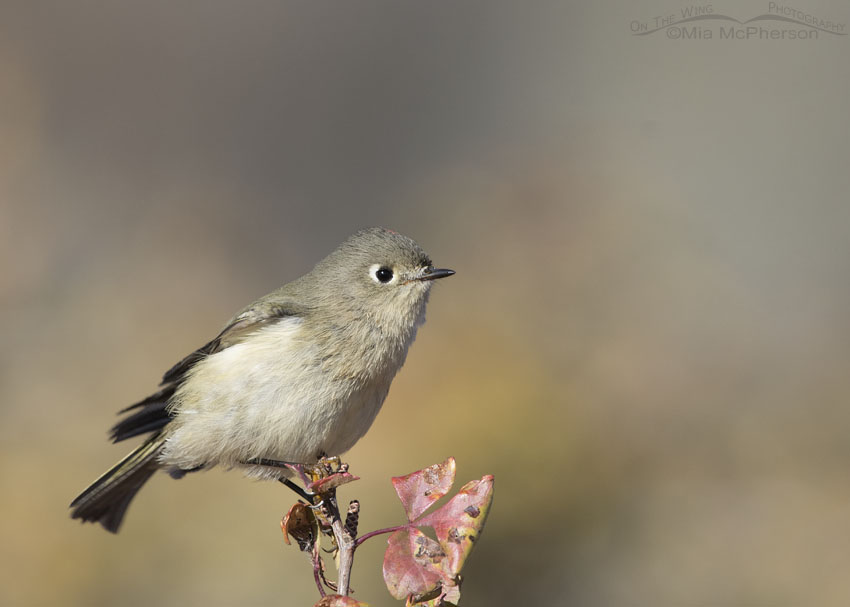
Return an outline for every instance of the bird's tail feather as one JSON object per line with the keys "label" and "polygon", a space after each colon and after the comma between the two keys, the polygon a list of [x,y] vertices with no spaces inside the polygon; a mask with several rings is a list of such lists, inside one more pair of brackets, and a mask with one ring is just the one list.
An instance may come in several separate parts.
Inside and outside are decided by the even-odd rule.
{"label": "bird's tail feather", "polygon": [[154,435],[99,478],[78,496],[69,506],[74,509],[71,518],[80,519],[84,522],[99,522],[104,528],[113,533],[117,533],[129,504],[137,492],[159,467],[156,459],[165,442],[161,435]]}

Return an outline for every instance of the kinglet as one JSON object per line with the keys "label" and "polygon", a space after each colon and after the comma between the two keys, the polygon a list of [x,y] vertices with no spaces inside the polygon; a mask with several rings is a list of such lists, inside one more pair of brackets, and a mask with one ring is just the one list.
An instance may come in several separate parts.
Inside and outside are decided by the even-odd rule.
{"label": "kinglet", "polygon": [[434,268],[429,257],[414,240],[384,228],[372,228],[355,233],[307,274],[256,301],[237,314],[214,339],[176,364],[164,374],[159,392],[119,412],[128,414],[110,430],[114,442],[151,432],[146,441],[87,488],[72,503],[72,518],[99,523],[108,531],[117,533],[127,508],[137,491],[158,470],[165,470],[175,478],[217,465],[243,469],[247,476],[264,479],[283,479],[291,473],[282,463],[314,464],[319,458],[344,454],[367,432],[377,414],[422,322],[432,280],[454,275],[454,271]]}

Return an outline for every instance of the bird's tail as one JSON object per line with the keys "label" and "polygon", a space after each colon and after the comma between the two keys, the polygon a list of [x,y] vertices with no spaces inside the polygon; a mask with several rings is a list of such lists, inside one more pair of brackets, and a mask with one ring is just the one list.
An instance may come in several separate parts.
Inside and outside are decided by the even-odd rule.
{"label": "bird's tail", "polygon": [[159,467],[156,459],[165,443],[164,437],[158,434],[153,436],[95,481],[76,498],[69,506],[74,509],[71,516],[84,522],[99,522],[104,528],[113,533],[117,533],[129,504],[137,492]]}

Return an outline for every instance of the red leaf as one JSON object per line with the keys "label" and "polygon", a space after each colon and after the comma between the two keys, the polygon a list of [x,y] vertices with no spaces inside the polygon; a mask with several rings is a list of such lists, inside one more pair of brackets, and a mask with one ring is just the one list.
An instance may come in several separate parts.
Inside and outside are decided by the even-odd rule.
{"label": "red leaf", "polygon": [[418,607],[456,607],[460,599],[460,586],[453,580],[444,579],[440,588],[424,597],[418,597],[414,596],[408,597],[407,605]]}
{"label": "red leaf", "polygon": [[305,489],[313,493],[325,493],[342,485],[361,479],[347,472],[338,472],[308,484]]}
{"label": "red leaf", "polygon": [[457,605],[460,599],[460,586],[457,584],[453,584],[449,585],[444,585],[442,589],[442,595],[440,599],[444,604]]}
{"label": "red leaf", "polygon": [[436,588],[444,577],[443,566],[446,556],[439,544],[415,528],[399,530],[390,536],[384,559],[383,568],[384,579],[390,593],[397,599],[403,599],[411,595],[422,595]]}
{"label": "red leaf", "polygon": [[446,573],[451,577],[456,576],[460,571],[483,527],[492,501],[494,477],[486,474],[481,480],[468,482],[447,504],[416,522],[418,526],[426,525],[434,528],[441,547],[447,555]]}
{"label": "red leaf", "polygon": [[401,477],[392,477],[392,483],[406,511],[409,521],[413,521],[435,502],[448,493],[454,481],[456,468],[455,458],[450,457],[445,461]]}

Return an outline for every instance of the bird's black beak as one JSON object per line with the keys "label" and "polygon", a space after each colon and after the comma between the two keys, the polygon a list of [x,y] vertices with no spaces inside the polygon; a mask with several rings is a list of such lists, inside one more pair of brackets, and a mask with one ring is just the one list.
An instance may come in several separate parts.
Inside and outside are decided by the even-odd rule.
{"label": "bird's black beak", "polygon": [[417,278],[422,281],[429,280],[433,280],[447,277],[455,274],[454,270],[449,269],[427,268],[422,275]]}

